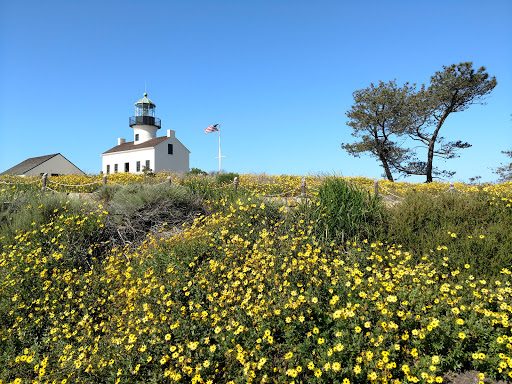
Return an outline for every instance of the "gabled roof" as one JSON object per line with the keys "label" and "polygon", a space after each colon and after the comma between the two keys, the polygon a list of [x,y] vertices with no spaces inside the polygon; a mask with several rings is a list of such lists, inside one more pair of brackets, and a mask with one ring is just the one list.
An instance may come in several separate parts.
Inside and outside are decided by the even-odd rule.
{"label": "gabled roof", "polygon": [[169,138],[167,136],[164,136],[151,139],[139,144],[134,144],[134,142],[126,142],[122,144],[116,146],[110,149],[103,153],[104,154],[119,152],[132,150],[146,148],[150,148],[154,147]]}
{"label": "gabled roof", "polygon": [[0,175],[19,175],[27,173],[27,172],[54,157],[60,155],[60,153],[49,155],[43,156],[30,158],[1,173]]}

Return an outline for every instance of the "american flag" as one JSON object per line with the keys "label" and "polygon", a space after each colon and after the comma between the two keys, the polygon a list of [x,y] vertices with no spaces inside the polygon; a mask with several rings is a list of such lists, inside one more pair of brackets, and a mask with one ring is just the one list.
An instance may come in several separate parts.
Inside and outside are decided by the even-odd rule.
{"label": "american flag", "polygon": [[215,132],[218,131],[218,125],[220,124],[209,125],[205,130],[205,133]]}

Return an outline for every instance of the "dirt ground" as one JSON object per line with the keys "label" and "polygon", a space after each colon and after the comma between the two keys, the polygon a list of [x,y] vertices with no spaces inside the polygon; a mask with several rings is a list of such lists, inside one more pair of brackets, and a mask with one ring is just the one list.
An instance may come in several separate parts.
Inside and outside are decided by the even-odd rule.
{"label": "dirt ground", "polygon": [[[475,371],[468,371],[461,373],[453,373],[445,374],[443,378],[445,383],[452,384],[478,384],[479,382],[478,373]],[[490,384],[512,384],[512,381],[502,381],[504,380],[496,381],[489,378],[485,378],[483,383]]]}

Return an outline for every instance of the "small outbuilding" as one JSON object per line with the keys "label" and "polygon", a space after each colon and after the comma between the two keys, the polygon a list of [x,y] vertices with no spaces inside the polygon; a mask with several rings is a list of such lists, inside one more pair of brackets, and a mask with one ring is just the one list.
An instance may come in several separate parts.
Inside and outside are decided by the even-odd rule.
{"label": "small outbuilding", "polygon": [[67,159],[59,153],[49,155],[30,158],[1,173],[0,176],[5,175],[34,176],[46,173],[50,176],[55,176],[69,174],[83,175],[86,174]]}

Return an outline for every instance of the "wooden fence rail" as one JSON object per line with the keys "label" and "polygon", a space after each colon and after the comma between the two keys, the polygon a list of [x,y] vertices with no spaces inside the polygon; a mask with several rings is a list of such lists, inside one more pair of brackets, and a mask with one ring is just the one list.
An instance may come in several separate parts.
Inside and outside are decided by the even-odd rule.
{"label": "wooden fence rail", "polygon": [[[381,186],[379,186],[379,180],[374,180],[373,191],[374,195],[377,196],[379,195],[379,188],[388,194],[398,198],[403,198],[400,196],[395,195]],[[52,189],[48,187],[48,183],[59,184],[50,181],[47,173],[43,173],[41,180],[41,190]],[[300,187],[290,191],[289,192],[292,192],[300,188],[300,196],[305,197],[308,195],[306,191],[307,191],[306,179],[303,177],[301,181]],[[237,192],[240,185],[239,177],[235,177],[231,183],[235,192]],[[105,173],[102,178],[101,182],[104,187],[108,184],[108,177]],[[450,194],[459,191],[455,188],[454,183],[450,183],[449,190]],[[58,184],[63,186],[76,187],[84,186],[97,183],[101,183],[98,181],[93,183],[81,185],[74,185]],[[171,176],[167,176],[166,181],[158,184],[166,184],[171,185],[172,183]],[[230,184],[228,184],[220,188],[228,187]],[[282,194],[277,194],[276,196],[284,195]],[[289,193],[287,191],[283,194]]]}

